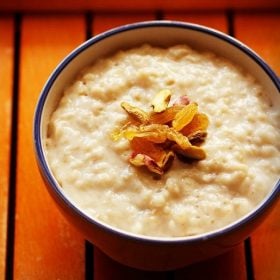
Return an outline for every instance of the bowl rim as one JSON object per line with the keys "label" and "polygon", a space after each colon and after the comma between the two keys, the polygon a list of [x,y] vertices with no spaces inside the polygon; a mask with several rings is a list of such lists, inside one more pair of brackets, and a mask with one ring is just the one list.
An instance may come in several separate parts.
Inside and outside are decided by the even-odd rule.
{"label": "bowl rim", "polygon": [[199,242],[217,238],[228,234],[244,226],[250,221],[253,221],[273,203],[276,199],[280,197],[280,178],[273,188],[262,201],[258,206],[241,218],[221,228],[201,234],[191,236],[173,237],[163,237],[142,235],[123,230],[101,221],[95,219],[89,216],[75,205],[70,198],[65,197],[63,189],[61,189],[48,166],[43,147],[41,126],[42,114],[50,89],[60,74],[64,69],[72,60],[89,47],[98,42],[109,37],[117,35],[124,32],[139,29],[155,27],[169,27],[174,28],[189,29],[210,35],[227,42],[227,43],[236,47],[248,56],[262,68],[274,84],[280,93],[280,80],[264,60],[256,53],[245,44],[227,34],[212,28],[202,25],[193,23],[170,20],[153,20],[149,21],[145,21],[128,24],[113,28],[89,39],[77,47],[71,52],[61,61],[50,75],[43,88],[39,96],[35,110],[33,124],[33,137],[35,153],[38,166],[41,173],[49,186],[63,203],[70,208],[82,219],[87,223],[93,224],[98,227],[110,232],[135,241],[164,244],[170,245],[175,244],[186,244]]}

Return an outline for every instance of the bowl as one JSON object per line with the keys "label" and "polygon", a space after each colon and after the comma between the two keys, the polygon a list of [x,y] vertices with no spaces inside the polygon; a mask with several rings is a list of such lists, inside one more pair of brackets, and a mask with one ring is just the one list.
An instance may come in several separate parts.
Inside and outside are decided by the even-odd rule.
{"label": "bowl", "polygon": [[54,176],[51,170],[46,156],[45,143],[50,116],[56,107],[65,86],[69,84],[83,68],[91,64],[99,58],[109,55],[120,49],[138,46],[144,43],[148,43],[152,45],[166,46],[184,43],[189,45],[196,49],[205,49],[227,58],[243,68],[254,76],[270,95],[272,102],[279,102],[280,98],[279,92],[280,86],[279,80],[263,59],[241,42],[225,34],[210,28],[195,24],[172,21],[148,21],[126,25],[107,31],[90,39],[71,52],[57,67],[50,76],[43,89],[39,98],[35,113],[34,124],[34,143],[37,162],[47,189],[66,218],[83,233],[85,237],[106,254],[115,260],[123,264],[140,269],[151,270],[168,270],[182,267],[223,253],[232,248],[247,238],[258,225],[262,222],[273,207],[279,197],[280,191],[279,180],[262,202],[252,211],[237,221],[217,230],[203,234],[192,236],[173,238],[175,237],[166,238],[143,236],[121,230],[91,218],[75,206],[71,200],[67,197]]}

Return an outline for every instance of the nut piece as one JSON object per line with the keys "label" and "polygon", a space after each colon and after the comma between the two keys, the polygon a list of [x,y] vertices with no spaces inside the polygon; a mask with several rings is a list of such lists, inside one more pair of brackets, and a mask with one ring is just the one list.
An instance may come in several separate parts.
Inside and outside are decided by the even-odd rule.
{"label": "nut piece", "polygon": [[188,136],[195,133],[195,132],[200,131],[206,132],[207,128],[208,128],[209,122],[207,115],[202,113],[199,113],[195,114],[191,122],[183,128],[180,132],[185,135]]}
{"label": "nut piece", "polygon": [[154,112],[151,113],[150,118],[150,122],[153,123],[162,124],[166,124],[170,122],[174,119],[176,114],[183,108],[183,106],[177,105],[174,105],[171,107],[166,108],[163,112],[158,113]]}
{"label": "nut piece", "polygon": [[180,155],[181,156],[186,159],[191,159],[200,160],[205,159],[206,155],[205,151],[201,148],[193,145],[186,149],[180,149],[182,148],[177,145],[174,145],[172,148],[172,149],[175,153]]}
{"label": "nut piece", "polygon": [[145,123],[149,121],[149,115],[145,112],[139,108],[131,105],[130,104],[126,102],[122,102],[121,105],[122,108],[135,120],[141,123]]}
{"label": "nut piece", "polygon": [[167,89],[165,89],[160,91],[155,95],[155,96],[152,101],[152,105],[153,111],[159,113],[164,111],[167,107],[169,103],[171,96],[171,91]]}

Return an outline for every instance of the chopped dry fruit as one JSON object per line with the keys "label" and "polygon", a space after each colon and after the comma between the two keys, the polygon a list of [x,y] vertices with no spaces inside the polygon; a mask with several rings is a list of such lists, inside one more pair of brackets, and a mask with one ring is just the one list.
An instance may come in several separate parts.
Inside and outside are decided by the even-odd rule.
{"label": "chopped dry fruit", "polygon": [[188,136],[198,131],[202,131],[206,132],[206,131],[208,127],[209,123],[207,115],[206,115],[202,113],[199,113],[195,114],[191,122],[183,128],[180,132],[185,135]]}
{"label": "chopped dry fruit", "polygon": [[150,115],[150,121],[151,123],[166,124],[170,122],[174,119],[176,114],[184,107],[179,105],[174,105],[174,106],[166,108],[166,110],[160,113],[158,113],[152,112]]}
{"label": "chopped dry fruit", "polygon": [[159,174],[163,174],[164,170],[168,163],[172,162],[174,158],[174,152],[166,150],[154,143],[145,139],[136,137],[130,142],[131,148],[133,152],[130,157],[130,162],[135,165],[139,166],[146,165],[149,170],[153,169],[155,173]]}
{"label": "chopped dry fruit", "polygon": [[126,102],[122,102],[121,105],[122,108],[135,120],[140,122],[141,123],[145,123],[149,121],[149,115],[145,112],[139,108],[133,106]]}
{"label": "chopped dry fruit", "polygon": [[195,103],[190,103],[180,110],[175,116],[175,117],[172,122],[172,126],[173,126],[175,130],[179,131],[191,122],[197,112],[198,108],[197,104]]}
{"label": "chopped dry fruit", "polygon": [[166,89],[159,91],[155,96],[152,101],[152,105],[153,111],[159,113],[164,111],[168,106],[171,96],[171,91],[167,89]]}
{"label": "chopped dry fruit", "polygon": [[148,156],[144,154],[133,154],[130,159],[129,162],[135,166],[145,166],[152,172],[160,175],[164,174],[163,173],[162,167],[161,169],[154,160]]}
{"label": "chopped dry fruit", "polygon": [[184,158],[191,159],[201,160],[205,158],[206,157],[206,153],[205,152],[201,147],[195,146],[193,145],[185,149],[183,149],[177,145],[174,145],[172,148],[175,153],[180,155],[184,157]]}
{"label": "chopped dry fruit", "polygon": [[207,132],[205,131],[196,131],[192,133],[187,136],[187,137],[192,144],[199,143],[203,142],[207,136]]}
{"label": "chopped dry fruit", "polygon": [[198,112],[198,105],[190,101],[188,97],[184,95],[176,99],[174,103],[170,107],[171,92],[168,90],[162,90],[154,96],[152,103],[153,112],[147,112],[126,102],[121,102],[121,107],[125,110],[131,119],[130,121],[117,131],[112,134],[113,139],[116,141],[123,137],[129,140],[132,152],[129,159],[130,163],[135,166],[144,166],[151,172],[161,175],[169,168],[176,154],[179,159],[203,160],[206,156],[205,152],[199,145],[207,138],[207,129],[209,122],[207,115]]}
{"label": "chopped dry fruit", "polygon": [[176,105],[188,105],[190,102],[190,98],[189,100],[188,96],[184,95],[179,97],[174,101],[173,106]]}

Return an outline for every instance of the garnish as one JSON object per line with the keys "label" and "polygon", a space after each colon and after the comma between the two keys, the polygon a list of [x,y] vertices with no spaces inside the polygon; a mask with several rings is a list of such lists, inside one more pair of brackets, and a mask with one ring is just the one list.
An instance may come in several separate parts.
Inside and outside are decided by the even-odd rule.
{"label": "garnish", "polygon": [[199,146],[207,138],[207,129],[209,122],[207,115],[202,113],[198,112],[198,104],[192,101],[185,95],[178,98],[170,106],[171,90],[161,90],[155,96],[152,101],[152,112],[147,112],[126,102],[122,102],[121,106],[127,113],[130,119],[124,126],[116,131],[112,134],[113,140],[118,141],[121,137],[129,140],[132,152],[129,158],[129,162],[135,166],[144,166],[150,171],[161,176],[169,168],[176,154],[178,159],[189,160],[203,160],[206,156],[206,152]]}
{"label": "garnish", "polygon": [[152,101],[152,107],[154,112],[159,113],[165,110],[167,107],[171,97],[171,91],[167,89],[166,89],[159,91],[155,96]]}

